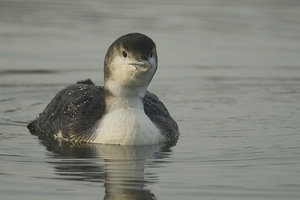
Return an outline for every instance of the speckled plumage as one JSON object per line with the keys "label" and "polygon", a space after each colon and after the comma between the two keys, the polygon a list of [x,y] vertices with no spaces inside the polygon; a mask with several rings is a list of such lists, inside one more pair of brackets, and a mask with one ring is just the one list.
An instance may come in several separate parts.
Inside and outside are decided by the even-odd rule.
{"label": "speckled plumage", "polygon": [[109,48],[105,57],[104,68],[104,77],[105,82],[104,87],[95,85],[90,79],[84,81],[80,81],[73,85],[67,87],[58,93],[52,100],[41,114],[33,121],[28,126],[31,133],[42,137],[59,138],[73,142],[97,142],[107,144],[141,145],[172,141],[177,140],[179,133],[176,122],[172,118],[164,105],[157,96],[147,91],[147,87],[156,71],[157,67],[157,57],[155,43],[148,37],[142,34],[136,33],[131,33],[123,36],[117,39]]}
{"label": "speckled plumage", "polygon": [[[30,132],[34,135],[56,138],[56,134],[60,131],[63,137],[68,141],[81,141],[88,142],[95,138],[96,123],[103,115],[105,111],[104,94],[104,88],[100,86],[96,86],[90,79],[78,82],[75,84],[67,87],[58,93],[52,100],[38,118],[31,122],[28,126]],[[146,114],[155,125],[162,130],[162,134],[166,137],[167,141],[173,141],[177,139],[179,134],[177,125],[176,123],[169,114],[166,108],[156,95],[149,92],[147,92],[144,98],[144,110]]]}

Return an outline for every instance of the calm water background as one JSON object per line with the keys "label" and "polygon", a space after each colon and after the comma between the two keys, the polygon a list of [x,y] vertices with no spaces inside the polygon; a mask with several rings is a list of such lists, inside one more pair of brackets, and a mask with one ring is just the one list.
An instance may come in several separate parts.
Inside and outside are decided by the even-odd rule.
{"label": "calm water background", "polygon": [[[300,0],[193,0],[181,1],[159,0],[151,1],[39,0],[0,0],[0,199],[73,199],[270,199],[300,199]],[[98,145],[71,146],[53,141],[42,141],[28,133],[25,125],[39,114],[56,93],[67,85],[89,77],[98,84],[103,84],[103,59],[109,45],[118,37],[129,32],[144,32],[156,42],[159,56],[159,69],[148,90],[157,94],[166,105],[180,127],[181,136],[176,146],[123,147]]]}

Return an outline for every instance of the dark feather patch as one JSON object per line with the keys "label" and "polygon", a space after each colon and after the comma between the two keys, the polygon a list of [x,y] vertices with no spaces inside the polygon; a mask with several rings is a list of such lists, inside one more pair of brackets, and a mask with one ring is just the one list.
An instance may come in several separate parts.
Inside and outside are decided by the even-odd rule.
{"label": "dark feather patch", "polygon": [[59,92],[52,100],[38,118],[29,124],[28,127],[31,133],[35,135],[43,135],[53,137],[60,131],[65,139],[72,141],[88,141],[94,137],[93,133],[94,133],[96,121],[102,117],[105,105],[104,102],[104,91],[103,87],[96,86],[92,84],[75,84],[77,85],[72,85]]}
{"label": "dark feather patch", "polygon": [[174,141],[178,139],[179,133],[177,124],[170,115],[167,110],[163,103],[161,102],[157,96],[149,92],[148,91],[144,98],[144,110],[146,114],[155,125],[161,130],[162,134],[166,137],[167,141]]}

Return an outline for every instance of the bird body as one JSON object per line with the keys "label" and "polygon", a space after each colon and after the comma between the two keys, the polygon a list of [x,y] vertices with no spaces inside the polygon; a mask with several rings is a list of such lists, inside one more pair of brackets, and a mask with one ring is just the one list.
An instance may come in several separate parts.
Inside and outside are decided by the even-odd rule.
{"label": "bird body", "polygon": [[123,36],[116,40],[109,48],[105,57],[104,68],[104,87],[96,86],[91,80],[81,81],[74,85],[69,86],[57,94],[38,117],[27,126],[32,134],[42,136],[48,136],[54,138],[58,138],[69,141],[90,142],[105,144],[132,145],[144,145],[167,142],[176,140],[179,134],[178,127],[176,123],[169,114],[163,103],[153,94],[146,90],[157,69],[157,60],[156,47],[153,41],[145,35],[138,33],[131,33]]}

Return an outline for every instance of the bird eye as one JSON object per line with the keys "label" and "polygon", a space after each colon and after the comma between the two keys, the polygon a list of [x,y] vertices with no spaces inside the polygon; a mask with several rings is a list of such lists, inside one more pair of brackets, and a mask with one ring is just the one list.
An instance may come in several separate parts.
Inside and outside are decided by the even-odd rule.
{"label": "bird eye", "polygon": [[122,53],[123,57],[125,57],[126,59],[127,55],[126,51],[123,51]]}

